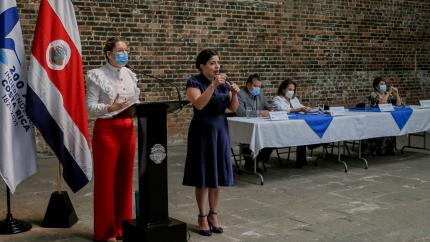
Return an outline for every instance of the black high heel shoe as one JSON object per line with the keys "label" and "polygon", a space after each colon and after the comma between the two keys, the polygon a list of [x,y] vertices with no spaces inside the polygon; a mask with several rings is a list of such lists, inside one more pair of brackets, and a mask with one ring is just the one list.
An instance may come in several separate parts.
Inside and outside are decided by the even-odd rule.
{"label": "black high heel shoe", "polygon": [[209,219],[209,216],[212,215],[217,215],[217,213],[212,211],[210,211],[207,218],[208,224],[211,232],[219,234],[223,233],[223,228],[221,227],[215,227],[211,222]]}
{"label": "black high heel shoe", "polygon": [[[211,236],[212,234],[212,230],[211,232],[210,226],[208,230],[204,230],[200,228],[200,223],[199,225],[199,234],[205,236]],[[199,213],[198,217],[199,219],[202,218],[207,218],[208,215],[200,215]]]}

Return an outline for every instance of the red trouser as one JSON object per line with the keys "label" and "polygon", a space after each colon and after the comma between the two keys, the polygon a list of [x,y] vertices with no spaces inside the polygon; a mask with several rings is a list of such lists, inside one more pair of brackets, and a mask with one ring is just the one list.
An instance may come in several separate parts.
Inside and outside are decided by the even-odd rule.
{"label": "red trouser", "polygon": [[94,166],[94,240],[104,240],[122,235],[122,222],[123,220],[132,218],[132,184],[133,168],[135,153],[135,135],[132,118],[125,118],[123,119],[97,119],[94,126],[92,142]]}

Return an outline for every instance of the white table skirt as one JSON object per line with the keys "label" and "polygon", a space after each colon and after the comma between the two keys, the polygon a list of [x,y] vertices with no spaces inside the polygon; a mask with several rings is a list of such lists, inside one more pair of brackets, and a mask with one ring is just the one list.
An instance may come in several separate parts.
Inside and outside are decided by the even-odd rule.
{"label": "white table skirt", "polygon": [[321,139],[303,120],[294,120],[272,121],[267,118],[257,118],[235,117],[228,118],[229,131],[231,144],[236,145],[240,143],[250,144],[250,148],[256,157],[260,150],[266,147],[284,147],[334,142],[349,140],[361,140],[370,138],[390,136],[397,136],[430,130],[430,109],[414,109],[411,116],[401,131],[389,112],[349,112],[344,116],[335,116]]}

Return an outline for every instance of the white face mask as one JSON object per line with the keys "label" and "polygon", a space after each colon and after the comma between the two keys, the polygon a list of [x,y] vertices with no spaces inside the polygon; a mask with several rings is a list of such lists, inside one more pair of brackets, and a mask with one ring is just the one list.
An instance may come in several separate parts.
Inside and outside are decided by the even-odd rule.
{"label": "white face mask", "polygon": [[290,99],[292,99],[294,95],[295,91],[288,90],[285,94],[286,97]]}

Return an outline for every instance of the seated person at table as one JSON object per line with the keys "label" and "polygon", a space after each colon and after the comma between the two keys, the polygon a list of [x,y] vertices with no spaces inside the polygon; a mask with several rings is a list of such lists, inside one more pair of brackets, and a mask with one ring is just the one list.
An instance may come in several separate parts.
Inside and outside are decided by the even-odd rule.
{"label": "seated person at table", "polygon": [[296,91],[297,83],[289,79],[287,79],[281,83],[278,89],[277,96],[273,98],[273,103],[274,109],[278,111],[297,112],[307,112],[311,109],[301,104],[299,100],[296,96]]}
{"label": "seated person at table", "polygon": [[370,98],[370,102],[373,108],[374,107],[375,107],[379,104],[391,103],[395,106],[400,106],[401,104],[401,99],[399,95],[398,89],[396,88],[392,85],[387,88],[387,85],[385,80],[380,77],[376,77],[373,82],[373,86],[374,90],[375,91],[371,92]]}
{"label": "seated person at table", "polygon": [[[302,105],[296,95],[296,91],[297,83],[289,79],[287,79],[281,83],[278,89],[277,96],[273,98],[273,103],[274,109],[278,111],[297,112],[309,112],[311,108]],[[306,158],[306,147],[313,149],[321,145],[317,144],[315,145],[301,146],[297,146],[296,153],[296,168],[300,168],[307,163]]]}
{"label": "seated person at table", "polygon": [[[376,77],[373,81],[373,86],[374,90],[370,96],[370,103],[372,107],[377,107],[378,104],[392,103],[393,105],[397,106],[401,105],[401,100],[399,94],[398,89],[391,85],[388,89],[385,80],[380,77]],[[362,148],[364,154],[389,155],[393,155],[396,142],[395,137],[381,137],[379,138],[368,139],[363,142]]]}
{"label": "seated person at table", "polygon": [[[248,77],[246,82],[246,86],[242,87],[238,95],[239,99],[239,107],[236,112],[236,116],[245,117],[247,110],[252,110],[259,116],[267,117],[269,114],[270,107],[266,100],[262,90],[262,80],[258,74],[253,74]],[[254,166],[253,160],[250,156],[252,152],[249,148],[249,145],[242,144],[241,147],[245,160],[245,169],[249,170],[253,170]],[[258,165],[258,161],[267,162],[270,158],[273,148],[263,148],[259,153],[256,159]],[[261,174],[261,171],[258,166],[257,169]]]}

